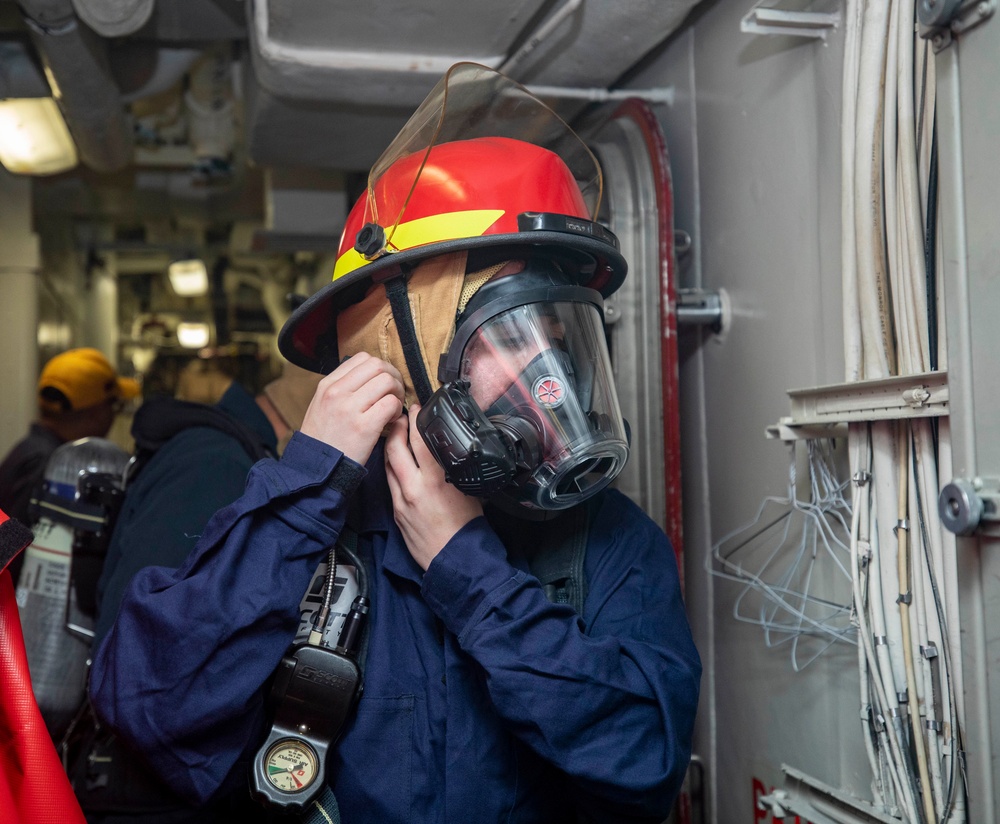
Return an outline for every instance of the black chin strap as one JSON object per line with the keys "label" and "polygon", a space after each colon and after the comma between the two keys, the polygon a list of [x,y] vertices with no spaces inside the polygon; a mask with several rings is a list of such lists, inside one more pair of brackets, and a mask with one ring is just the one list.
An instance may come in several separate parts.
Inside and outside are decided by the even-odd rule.
{"label": "black chin strap", "polygon": [[432,394],[431,387],[417,337],[408,296],[406,271],[384,283],[385,291],[390,304],[408,370],[421,405],[425,405]]}

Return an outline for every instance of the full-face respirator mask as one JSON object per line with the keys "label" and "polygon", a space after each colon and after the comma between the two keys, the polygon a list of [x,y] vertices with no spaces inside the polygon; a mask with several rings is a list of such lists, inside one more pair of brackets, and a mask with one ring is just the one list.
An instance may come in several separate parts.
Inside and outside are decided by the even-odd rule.
{"label": "full-face respirator mask", "polygon": [[438,376],[442,385],[421,408],[416,425],[450,482],[467,495],[489,499],[507,510],[561,510],[574,506],[606,487],[620,472],[628,458],[628,440],[614,386],[602,320],[603,302],[599,292],[574,284],[549,260],[529,259],[523,271],[492,280],[479,289],[460,316],[450,348],[441,358]]}

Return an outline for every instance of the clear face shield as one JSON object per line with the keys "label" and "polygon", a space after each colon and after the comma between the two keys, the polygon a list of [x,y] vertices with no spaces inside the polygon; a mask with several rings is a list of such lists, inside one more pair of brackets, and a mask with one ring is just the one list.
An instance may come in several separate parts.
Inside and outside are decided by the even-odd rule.
{"label": "clear face shield", "polygon": [[452,346],[442,363],[442,387],[421,411],[417,426],[453,484],[467,493],[534,510],[562,510],[576,505],[599,491],[618,475],[628,458],[628,438],[616,395],[602,322],[600,297],[586,288],[564,285],[539,287],[518,274],[497,281],[496,292],[460,322]]}
{"label": "clear face shield", "polygon": [[[436,146],[482,138],[512,138],[543,147],[556,154],[565,163],[575,182],[573,196],[595,221],[604,189],[600,165],[586,144],[559,116],[524,87],[492,69],[464,61],[453,66],[429,94],[369,172],[364,222],[381,227],[380,235],[361,253],[368,261],[419,244],[419,234],[429,232],[442,241],[450,230],[438,225],[415,227],[411,222],[416,219],[428,219],[417,202],[437,192],[473,203],[496,201],[494,184],[483,190],[437,160],[433,150]],[[473,228],[451,217],[446,220],[455,236],[461,236]],[[343,266],[361,263],[359,259]]]}

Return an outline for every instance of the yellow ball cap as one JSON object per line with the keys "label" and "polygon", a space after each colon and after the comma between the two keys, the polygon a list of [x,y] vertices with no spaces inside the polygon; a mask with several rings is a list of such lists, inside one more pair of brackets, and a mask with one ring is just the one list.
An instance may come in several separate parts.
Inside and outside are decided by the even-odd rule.
{"label": "yellow ball cap", "polygon": [[63,403],[43,396],[43,391],[50,388],[58,390],[68,401],[70,410],[85,409],[115,399],[129,399],[139,396],[140,386],[134,379],[120,377],[113,366],[101,352],[93,348],[80,348],[67,351],[56,356],[47,362],[38,381],[39,403],[42,408],[52,411],[68,411]]}

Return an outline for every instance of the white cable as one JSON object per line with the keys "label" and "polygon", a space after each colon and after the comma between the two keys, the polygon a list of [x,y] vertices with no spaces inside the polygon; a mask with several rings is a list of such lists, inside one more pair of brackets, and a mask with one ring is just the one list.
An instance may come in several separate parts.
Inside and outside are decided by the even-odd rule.
{"label": "white cable", "polygon": [[874,504],[875,521],[873,534],[876,563],[873,567],[881,579],[871,601],[873,624],[887,642],[877,648],[886,699],[892,703],[886,706],[891,719],[894,769],[898,771],[904,806],[912,811],[911,818],[915,823],[918,800],[917,780],[908,760],[909,720],[903,715],[909,711],[909,704],[903,702],[909,693],[906,658],[908,640],[904,634],[902,616],[897,600],[900,593],[898,572],[899,556],[895,527],[898,517],[898,472],[899,460],[895,422],[877,422],[872,425]]}
{"label": "white cable", "polygon": [[[963,794],[951,795],[960,745],[957,736],[963,714],[960,671],[952,669],[960,654],[954,560],[954,538],[940,528],[936,510],[936,465],[928,422],[919,420],[913,427],[914,466],[906,458],[906,444],[900,442],[898,455],[885,424],[872,425],[873,508],[856,502],[851,525],[852,583],[858,625],[862,707],[870,701],[887,717],[886,746],[866,747],[873,771],[873,795],[883,792],[886,805],[897,801],[904,818],[913,824],[947,815],[950,822],[964,821]],[[925,201],[932,141],[935,92],[933,60],[926,62],[925,40],[915,54],[912,1],[886,3],[846,0],[843,104],[842,191],[843,236],[845,368],[849,380],[926,371],[929,366],[928,308],[938,314],[938,366],[946,369],[943,304],[927,307],[924,243],[928,207]],[[920,777],[918,789],[901,728],[888,719],[904,683],[908,694]],[[919,651],[932,645],[939,650],[940,702],[935,704],[933,669]],[[857,531],[869,537],[875,556],[865,571],[857,564]],[[946,418],[941,428],[940,466],[951,466]],[[896,520],[910,522],[910,535],[902,534],[898,547],[889,533]],[[944,734],[925,733],[921,718],[944,722]],[[911,591],[913,603],[896,606],[895,595]],[[852,470],[860,469],[861,461],[851,452]],[[923,517],[916,532],[918,510]],[[943,251],[937,243],[937,262]]]}
{"label": "white cable", "polygon": [[855,149],[861,15],[861,4],[859,0],[846,0],[845,17],[845,39],[842,96],[841,161],[842,167],[841,183],[842,231],[841,258],[843,298],[844,352],[846,381],[860,380],[862,369],[862,347],[857,275],[857,248],[855,230],[855,161]]}
{"label": "white cable", "polygon": [[[868,565],[869,575],[868,599],[864,598],[861,593],[859,576],[853,576],[853,583],[855,603],[862,605],[871,604],[871,610],[858,608],[859,638],[864,646],[873,675],[871,681],[874,691],[876,710],[883,723],[880,735],[887,754],[887,767],[897,799],[905,814],[915,821],[912,814],[914,806],[908,777],[899,773],[904,762],[902,743],[899,738],[899,724],[894,724],[890,711],[896,707],[895,696],[886,646],[884,630],[879,619],[882,614],[880,572],[877,557],[879,553],[877,530],[871,529],[870,516],[872,501],[862,502],[858,503],[861,511],[858,543],[852,541],[852,547],[864,540],[870,545],[873,557]],[[854,468],[855,472],[867,472],[871,478],[871,466],[862,465]],[[873,622],[869,624],[869,612]]]}
{"label": "white cable", "polygon": [[857,250],[857,278],[860,301],[863,359],[863,378],[886,378],[892,371],[892,331],[888,320],[889,300],[885,256],[883,246],[883,201],[881,171],[882,97],[880,93],[884,77],[884,66],[888,20],[888,3],[870,2],[865,7],[862,24],[855,137],[855,219]]}
{"label": "white cable", "polygon": [[[906,3],[894,2],[890,5],[884,90],[883,164],[888,275],[891,291],[898,374],[910,374],[914,371],[911,261],[908,239],[906,189],[907,160],[902,137],[908,125],[904,118],[905,102],[912,90],[912,79],[908,86],[905,65],[909,58],[909,46],[912,42],[912,27],[904,34]],[[919,778],[919,800],[928,820],[933,820],[933,806],[927,761],[920,726],[921,691],[918,687],[913,653],[912,624],[915,620],[908,601],[912,596],[907,526],[909,463],[909,445],[903,425],[892,431],[895,436],[895,540],[895,608],[888,596],[884,602],[890,645],[894,645],[897,613],[899,631],[898,648],[904,666],[901,674],[894,660],[895,682],[900,695],[905,696],[912,739],[910,750],[916,756]],[[889,501],[880,501],[880,521],[885,525]],[[890,595],[888,568],[884,565],[885,595]],[[880,535],[886,548],[884,529]],[[913,775],[907,762],[907,774]]]}
{"label": "white cable", "polygon": [[[872,794],[876,808],[885,808],[886,800],[881,765],[872,740],[877,731],[874,726],[874,709],[870,692],[870,674],[865,644],[857,644],[861,704],[862,736],[872,773]],[[859,476],[855,478],[852,494],[850,541],[852,580],[856,577],[858,582],[857,591],[864,593],[867,588],[867,570],[870,554],[862,561],[858,542],[862,509],[867,507],[863,493],[868,491],[868,483]],[[860,452],[865,439],[863,428],[857,424],[850,424],[848,440],[851,466],[861,466]],[[855,598],[854,617],[860,627],[864,620],[864,605]]]}
{"label": "white cable", "polygon": [[[962,661],[962,651],[957,573],[957,548],[955,535],[939,526],[937,528],[941,538],[939,563],[942,570],[941,580],[946,613],[948,636],[948,643],[955,661]],[[939,420],[938,437],[938,462],[940,466],[949,467],[953,465],[950,432],[950,421],[944,417]],[[955,695],[957,707],[960,718],[965,719],[963,672],[961,667],[957,667],[952,676],[955,686]],[[936,510],[932,517],[936,523],[941,524]]]}
{"label": "white cable", "polygon": [[[898,2],[886,3],[889,10],[885,49],[885,63],[881,114],[882,124],[881,162],[882,166],[881,194],[883,198],[885,250],[893,319],[896,325],[896,338],[899,339],[900,310],[897,304],[901,295],[899,279],[903,269],[900,258],[899,227],[897,211],[897,128],[896,107],[898,74],[896,68],[898,60],[898,27],[899,23]],[[888,306],[881,306],[882,313],[887,314]]]}
{"label": "white cable", "polygon": [[[884,552],[878,529],[877,516],[871,517],[877,510],[879,492],[875,482],[876,475],[873,471],[868,516],[862,520],[863,526],[867,520],[867,532],[862,534],[866,536],[872,555],[868,572],[869,585],[867,602],[866,623],[870,628],[870,634],[864,641],[871,641],[873,648],[870,658],[876,695],[887,726],[891,723],[889,719],[890,710],[897,707],[897,692],[889,646],[891,642],[885,624],[882,557]],[[889,761],[894,769],[898,769],[899,763],[894,758]],[[878,468],[872,455],[872,468],[877,472]],[[893,755],[898,748],[893,747]],[[889,733],[891,740],[895,736]]]}
{"label": "white cable", "polygon": [[[903,3],[894,5],[898,10],[896,74],[898,78],[896,108],[898,141],[894,158],[897,170],[897,217],[899,225],[891,235],[899,242],[898,256],[902,269],[892,280],[899,294],[893,294],[896,314],[898,355],[901,375],[928,369],[928,351],[927,312],[921,198],[919,181],[914,96],[919,93],[914,87],[914,54],[913,3]],[[937,735],[931,731],[926,737],[918,715],[922,706],[925,717],[934,718],[933,697],[912,662],[920,647],[926,647],[929,621],[937,622],[936,609],[933,615],[928,614],[928,601],[923,598],[924,580],[922,572],[920,578],[912,574],[909,584],[916,600],[913,610],[901,604],[904,633],[908,617],[917,636],[913,645],[906,645],[908,682],[911,692],[914,750],[918,758],[924,813],[928,821],[935,820],[943,805]],[[912,546],[923,549],[923,536],[911,531]],[[912,553],[912,570],[923,570],[920,556]],[[927,673],[929,685],[930,666],[921,658],[920,673]],[[908,461],[901,469],[909,477],[911,468]],[[926,500],[926,492],[922,490],[920,495]]]}
{"label": "white cable", "polygon": [[911,748],[915,752],[918,770],[920,797],[926,821],[935,821],[935,813],[932,789],[919,707],[921,697],[917,681],[911,632],[910,600],[912,596],[912,578],[910,566],[908,514],[909,508],[909,441],[905,434],[907,428],[905,422],[900,422],[898,499],[897,550],[899,598],[898,603],[901,622],[901,645],[904,657],[907,691],[909,698],[909,715],[911,734]]}
{"label": "white cable", "polygon": [[[937,479],[932,471],[934,464],[929,422],[922,422],[923,429],[917,429],[918,443],[922,440],[925,446],[916,454],[927,469],[923,471],[926,481],[923,488],[926,492],[925,515],[928,533],[932,536],[930,547],[931,563],[928,571],[933,573],[944,614],[943,620],[939,620],[935,610],[935,624],[940,637],[942,696],[944,729],[942,742],[944,773],[949,776],[949,786],[953,781],[954,808],[946,820],[955,824],[960,824],[966,820],[964,792],[961,770],[961,729],[964,717],[963,675],[961,665],[961,644],[957,592],[955,536],[941,526],[936,506]],[[938,430],[938,465],[951,467],[950,430],[947,418],[941,418]]]}
{"label": "white cable", "polygon": [[914,6],[912,2],[899,3],[898,47],[898,77],[897,128],[899,143],[896,155],[901,192],[899,215],[903,228],[901,235],[905,245],[903,259],[909,263],[901,276],[909,285],[906,296],[909,373],[926,371],[928,346],[926,318],[927,314],[923,244],[924,231],[922,226],[916,150],[916,113],[914,103]]}
{"label": "white cable", "polygon": [[[910,528],[909,534],[912,605],[910,612],[912,629],[913,647],[911,654],[914,658],[919,708],[927,751],[927,759],[935,816],[930,820],[938,820],[942,817],[943,807],[942,758],[939,733],[935,726],[941,721],[934,701],[944,702],[934,678],[934,663],[940,665],[943,652],[936,630],[937,622],[934,618],[934,606],[929,584],[930,577],[927,562],[927,547],[924,539],[926,522],[923,512],[923,493],[921,489],[923,468],[917,455],[921,445],[913,431],[913,462],[910,466],[910,494],[909,498]],[[928,651],[933,649],[939,654],[935,662],[928,658]],[[926,421],[913,421],[918,425]]]}
{"label": "white cable", "polygon": [[896,446],[892,422],[874,422],[871,427],[874,498],[874,535],[877,539],[879,551],[875,560],[878,568],[872,572],[878,575],[878,591],[873,593],[872,607],[880,634],[886,636],[889,665],[885,674],[890,680],[886,685],[886,690],[894,695],[901,693],[905,682],[905,668],[901,645],[901,630],[898,610],[890,608],[898,592],[896,581],[897,562],[893,529],[896,522]]}

